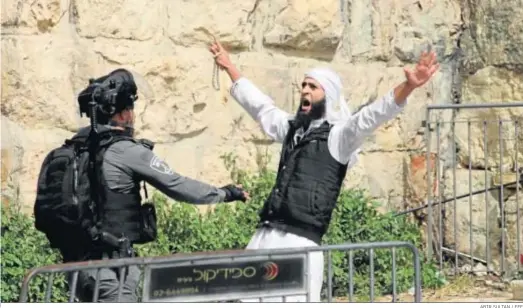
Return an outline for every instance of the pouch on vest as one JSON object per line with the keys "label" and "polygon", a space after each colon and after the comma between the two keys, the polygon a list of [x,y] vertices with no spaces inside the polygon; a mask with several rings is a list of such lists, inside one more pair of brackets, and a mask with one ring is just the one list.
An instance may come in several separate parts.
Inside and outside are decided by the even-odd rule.
{"label": "pouch on vest", "polygon": [[140,209],[141,213],[141,226],[140,239],[134,243],[141,244],[149,242],[156,240],[157,236],[157,225],[156,220],[157,220],[155,208],[154,204],[148,202],[143,204]]}

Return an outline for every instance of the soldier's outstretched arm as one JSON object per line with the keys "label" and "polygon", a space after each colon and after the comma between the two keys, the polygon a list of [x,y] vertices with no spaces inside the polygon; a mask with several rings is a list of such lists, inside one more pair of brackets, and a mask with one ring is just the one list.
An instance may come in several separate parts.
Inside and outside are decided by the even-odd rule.
{"label": "soldier's outstretched arm", "polygon": [[258,122],[266,135],[275,141],[282,143],[284,140],[289,128],[288,120],[292,118],[290,114],[276,106],[271,98],[260,90],[254,83],[242,75],[236,67],[230,60],[228,53],[219,42],[215,41],[210,48],[215,58],[216,64],[226,71],[233,83],[230,91],[231,95],[244,109],[254,120]]}
{"label": "soldier's outstretched arm", "polygon": [[129,142],[122,157],[125,162],[125,167],[145,181],[169,197],[176,200],[193,204],[213,204],[221,202],[227,202],[239,200],[245,201],[248,196],[244,191],[237,187],[231,185],[220,188],[207,183],[186,177],[172,170],[168,164],[157,156],[150,150],[138,144]]}

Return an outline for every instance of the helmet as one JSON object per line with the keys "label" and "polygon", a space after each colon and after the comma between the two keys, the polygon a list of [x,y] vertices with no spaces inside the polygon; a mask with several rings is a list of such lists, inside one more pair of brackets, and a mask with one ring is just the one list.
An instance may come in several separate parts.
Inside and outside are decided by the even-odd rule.
{"label": "helmet", "polygon": [[128,70],[122,69],[116,69],[110,73],[96,79],[90,79],[88,87],[81,91],[78,96],[78,100],[80,111],[80,115],[86,114],[87,117],[92,117],[91,112],[91,107],[94,103],[95,106],[97,122],[104,125],[112,116],[128,108],[134,108],[134,103],[137,99],[137,87],[132,74]]}

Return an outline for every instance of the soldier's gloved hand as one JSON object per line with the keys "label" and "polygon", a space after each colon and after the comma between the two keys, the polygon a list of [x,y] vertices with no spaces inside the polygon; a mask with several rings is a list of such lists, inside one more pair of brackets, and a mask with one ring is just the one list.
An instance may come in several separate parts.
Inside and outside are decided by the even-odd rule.
{"label": "soldier's gloved hand", "polygon": [[224,199],[224,202],[228,202],[239,201],[245,202],[249,197],[248,193],[244,191],[241,187],[230,184],[222,187],[220,188],[225,191],[226,195]]}

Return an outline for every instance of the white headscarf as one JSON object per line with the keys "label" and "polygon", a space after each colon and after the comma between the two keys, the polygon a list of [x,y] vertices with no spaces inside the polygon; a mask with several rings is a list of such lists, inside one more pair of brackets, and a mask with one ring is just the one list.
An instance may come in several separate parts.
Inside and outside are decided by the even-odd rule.
{"label": "white headscarf", "polygon": [[314,79],[321,85],[325,92],[326,98],[326,119],[329,123],[334,125],[338,122],[342,121],[342,122],[346,121],[351,117],[351,113],[345,101],[341,79],[338,74],[329,68],[321,67],[310,70],[304,76]]}
{"label": "white headscarf", "polygon": [[[326,67],[317,67],[305,73],[305,77],[311,78],[317,81],[322,87],[325,92],[326,100],[326,113],[325,118],[332,126],[340,122],[345,122],[349,120],[352,114],[345,100],[343,93],[343,88],[341,79],[339,75],[331,69]],[[361,151],[358,147],[351,155],[348,167],[352,167],[358,160],[358,153]]]}

